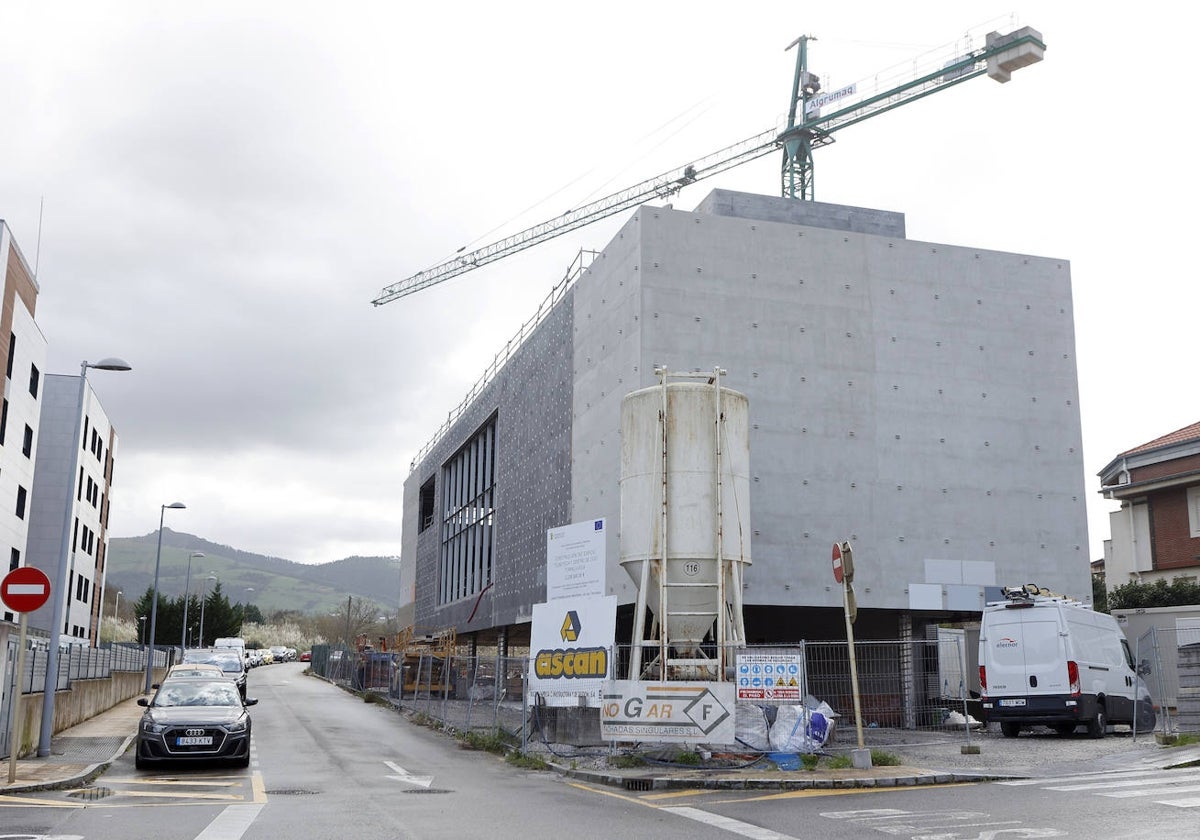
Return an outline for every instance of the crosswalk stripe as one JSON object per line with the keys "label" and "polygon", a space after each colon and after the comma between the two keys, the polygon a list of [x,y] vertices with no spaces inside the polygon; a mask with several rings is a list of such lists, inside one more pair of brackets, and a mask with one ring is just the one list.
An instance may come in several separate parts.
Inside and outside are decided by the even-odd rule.
{"label": "crosswalk stripe", "polygon": [[1200,781],[1200,773],[1195,774],[1175,775],[1152,780],[1143,778],[1133,779],[1123,779],[1114,781],[1096,782],[1085,784],[1047,786],[1043,789],[1069,792],[1110,789],[1145,785],[1149,782],[1153,783],[1169,781],[1176,782],[1185,782]]}
{"label": "crosswalk stripe", "polygon": [[1156,800],[1157,803],[1182,808],[1187,808],[1200,807],[1200,798],[1194,797],[1181,799],[1171,800]]}
{"label": "crosswalk stripe", "polygon": [[1131,778],[1141,776],[1147,776],[1163,772],[1158,768],[1146,770],[1119,771],[1107,772],[1097,772],[1072,776],[1034,778],[1028,779],[1008,780],[997,782],[997,784],[1008,786],[1021,786],[1070,783],[1075,782],[1086,782],[1101,778],[1109,779],[1114,778]]}
{"label": "crosswalk stripe", "polygon": [[1200,792],[1200,785],[1187,785],[1177,786],[1168,784],[1167,786],[1148,789],[1115,791],[1106,793],[1101,792],[1097,795],[1113,798],[1125,798],[1162,795],[1166,793],[1187,793]]}

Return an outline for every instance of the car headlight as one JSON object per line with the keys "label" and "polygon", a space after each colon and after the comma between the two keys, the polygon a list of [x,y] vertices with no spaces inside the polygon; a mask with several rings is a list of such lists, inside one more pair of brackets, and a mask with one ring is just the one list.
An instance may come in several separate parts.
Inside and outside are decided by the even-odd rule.
{"label": "car headlight", "polygon": [[162,734],[168,728],[166,724],[159,723],[150,718],[143,718],[141,722],[141,729],[143,733]]}
{"label": "car headlight", "polygon": [[233,734],[244,732],[248,729],[248,718],[244,716],[238,720],[225,726],[226,731]]}

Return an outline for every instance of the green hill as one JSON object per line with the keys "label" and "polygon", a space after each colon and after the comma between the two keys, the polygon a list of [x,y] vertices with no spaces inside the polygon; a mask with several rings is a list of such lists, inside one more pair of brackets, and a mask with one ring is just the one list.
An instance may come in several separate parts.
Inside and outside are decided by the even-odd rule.
{"label": "green hill", "polygon": [[[206,556],[191,560],[191,591],[198,592],[215,584],[207,578],[214,574],[231,603],[255,604],[266,617],[280,610],[319,615],[345,609],[347,596],[375,602],[383,615],[396,612],[400,596],[399,557],[351,557],[323,564],[307,565],[276,557],[258,555],[164,528],[159,575],[159,592],[172,599],[184,593],[190,555],[199,551]],[[158,531],[143,536],[109,539],[106,587],[110,592],[122,590],[126,599],[138,599],[153,583]]]}

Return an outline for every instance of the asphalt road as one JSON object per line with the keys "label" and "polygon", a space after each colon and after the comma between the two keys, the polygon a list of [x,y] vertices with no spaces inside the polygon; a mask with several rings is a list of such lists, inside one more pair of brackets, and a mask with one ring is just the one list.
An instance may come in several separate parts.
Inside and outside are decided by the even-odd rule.
{"label": "asphalt road", "polygon": [[128,753],[85,792],[61,791],[6,799],[0,806],[0,836],[79,838],[86,840],[219,840],[457,838],[556,838],[622,840],[653,838],[704,840],[898,837],[913,840],[986,840],[1051,837],[1108,838],[1200,836],[1200,770],[1109,767],[1012,782],[881,790],[780,791],[686,790],[634,792],[575,782],[552,773],[519,771],[490,754],[461,750],[450,737],[414,724],[386,706],[369,704],[303,672],[301,663],[260,667],[250,675],[250,693],[261,701],[252,710],[254,751],[250,769],[176,767],[137,772]]}

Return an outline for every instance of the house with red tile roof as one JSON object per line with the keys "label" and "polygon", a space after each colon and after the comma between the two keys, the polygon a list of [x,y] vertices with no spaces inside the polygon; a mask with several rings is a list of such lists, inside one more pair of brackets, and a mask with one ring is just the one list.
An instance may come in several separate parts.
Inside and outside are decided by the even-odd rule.
{"label": "house with red tile roof", "polygon": [[1104,568],[1108,590],[1132,581],[1146,582],[1200,577],[1200,421],[1120,453],[1099,474],[1103,496],[1120,502],[1121,507],[1110,514],[1110,538],[1105,547]]}

